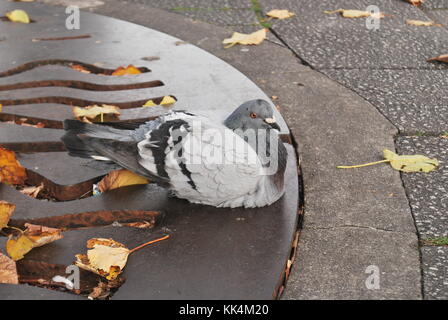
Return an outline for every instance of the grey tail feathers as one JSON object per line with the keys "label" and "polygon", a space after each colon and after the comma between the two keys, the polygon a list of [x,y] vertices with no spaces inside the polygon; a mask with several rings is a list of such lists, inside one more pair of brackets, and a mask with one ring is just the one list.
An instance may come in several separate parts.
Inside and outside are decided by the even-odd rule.
{"label": "grey tail feathers", "polygon": [[[133,130],[128,130],[135,125],[117,126],[106,123],[98,124],[91,124],[82,122],[75,120],[64,120],[65,135],[61,138],[71,156],[86,158],[92,158],[96,160],[104,160],[113,162],[121,167],[146,177],[162,186],[169,186],[169,180],[148,171],[139,164],[138,142],[133,135]],[[122,127],[127,129],[117,129]]]}
{"label": "grey tail feathers", "polygon": [[71,156],[86,158],[100,159],[103,156],[100,154],[87,143],[85,139],[81,139],[80,135],[97,138],[110,139],[122,141],[131,141],[133,140],[129,134],[129,130],[120,130],[107,125],[102,125],[85,123],[77,120],[70,120],[68,119],[64,121],[64,128],[66,131],[65,135],[61,138],[66,148]]}

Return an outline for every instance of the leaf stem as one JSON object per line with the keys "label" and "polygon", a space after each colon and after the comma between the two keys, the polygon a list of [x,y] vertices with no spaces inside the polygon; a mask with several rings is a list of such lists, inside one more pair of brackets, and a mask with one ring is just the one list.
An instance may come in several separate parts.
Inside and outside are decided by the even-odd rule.
{"label": "leaf stem", "polygon": [[153,240],[150,241],[141,245],[140,245],[133,249],[129,251],[129,254],[131,254],[140,249],[148,245],[168,239],[170,236],[168,235],[164,236],[164,237]]}
{"label": "leaf stem", "polygon": [[382,163],[390,162],[392,160],[388,159],[385,159],[387,160],[382,160],[374,162],[367,163],[365,164],[349,166],[337,166],[338,169],[342,169],[359,168],[374,165]]}
{"label": "leaf stem", "polygon": [[8,228],[18,231],[22,232],[20,233],[22,234],[25,232],[19,228],[7,225],[5,228]]}

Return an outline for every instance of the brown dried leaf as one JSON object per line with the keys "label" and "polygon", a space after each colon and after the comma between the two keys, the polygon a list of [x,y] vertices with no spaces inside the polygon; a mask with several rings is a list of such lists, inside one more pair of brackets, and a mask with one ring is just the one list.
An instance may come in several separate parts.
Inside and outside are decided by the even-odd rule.
{"label": "brown dried leaf", "polygon": [[20,185],[24,183],[27,177],[25,168],[23,168],[17,160],[14,152],[0,147],[0,181],[9,184]]}
{"label": "brown dried leaf", "polygon": [[442,54],[444,55],[440,55],[436,57],[428,59],[427,61],[429,62],[436,61],[441,62],[448,63],[448,54]]}
{"label": "brown dried leaf", "polygon": [[17,269],[15,261],[11,259],[5,255],[1,253],[0,254],[0,283],[9,284],[19,284]]}
{"label": "brown dried leaf", "polygon": [[42,183],[38,186],[33,186],[27,187],[19,191],[21,192],[21,193],[29,196],[35,198],[37,198],[38,194],[43,190],[44,186],[44,184]]}
{"label": "brown dried leaf", "polygon": [[55,241],[63,238],[62,230],[56,228],[52,228],[44,226],[26,223],[25,226],[27,228],[24,233],[28,238],[34,242],[34,247],[38,247]]}
{"label": "brown dried leaf", "polygon": [[82,73],[90,74],[91,72],[83,67],[83,66],[77,64],[73,64],[72,63],[71,68]]}
{"label": "brown dried leaf", "polygon": [[148,184],[149,182],[147,179],[128,170],[124,169],[119,169],[121,170],[116,170],[111,172],[98,183],[99,191],[103,192],[126,186],[132,185],[143,184]]}
{"label": "brown dried leaf", "polygon": [[415,6],[419,6],[426,0],[404,0],[407,2]]}
{"label": "brown dried leaf", "polygon": [[121,67],[123,66],[118,67],[112,74],[114,76],[115,76],[134,75],[139,74],[142,72],[137,68],[131,64],[126,67]]}
{"label": "brown dried leaf", "polygon": [[0,230],[8,225],[10,218],[16,207],[16,205],[9,203],[5,201],[0,201]]}

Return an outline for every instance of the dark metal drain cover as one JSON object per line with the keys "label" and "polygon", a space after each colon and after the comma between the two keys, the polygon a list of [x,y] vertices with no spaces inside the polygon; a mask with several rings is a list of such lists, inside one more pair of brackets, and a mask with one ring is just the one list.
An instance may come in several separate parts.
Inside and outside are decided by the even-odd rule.
{"label": "dark metal drain cover", "polygon": [[[8,185],[0,184],[0,199],[18,205],[13,217],[15,222],[87,212],[123,212],[127,210],[157,210],[163,212],[152,230],[110,226],[71,230],[64,233],[64,239],[33,250],[24,259],[63,265],[73,264],[75,254],[85,252],[86,240],[93,237],[113,238],[131,248],[163,232],[171,233],[170,239],[131,256],[123,274],[126,281],[111,298],[118,299],[271,299],[276,297],[283,278],[297,224],[298,192],[297,166],[293,147],[288,144],[288,130],[281,116],[277,114],[289,153],[285,196],[272,206],[256,209],[221,209],[191,204],[186,201],[169,197],[166,191],[154,185],[125,187],[94,197],[79,199],[106,171],[87,166],[85,160],[68,157],[60,141],[62,120],[73,117],[71,106],[84,106],[103,103],[117,105],[123,110],[120,121],[150,119],[171,110],[186,110],[221,122],[237,106],[250,99],[269,99],[254,83],[232,67],[203,50],[165,34],[124,21],[82,12],[80,30],[70,31],[65,29],[65,9],[36,4],[1,3],[1,13],[20,8],[27,11],[35,23],[28,25],[0,21],[2,35],[8,38],[0,43],[0,103],[4,106],[0,116],[0,145],[17,151],[20,162],[27,168],[34,182],[44,181],[51,186],[52,196],[62,201],[37,200],[24,195]],[[72,294],[21,285],[0,285],[0,298],[5,299],[28,299],[38,294],[40,299],[74,299]],[[119,66],[129,64],[139,67],[143,72],[137,75],[119,77],[111,76],[111,72]],[[140,108],[145,101],[153,99],[156,103],[169,94],[178,101],[171,107]],[[43,123],[45,128],[28,127],[6,122],[19,120],[30,124]],[[71,40],[35,40],[40,39],[81,36]],[[73,69],[73,65],[80,65],[91,73],[83,73]],[[154,59],[141,59],[150,56]]]}

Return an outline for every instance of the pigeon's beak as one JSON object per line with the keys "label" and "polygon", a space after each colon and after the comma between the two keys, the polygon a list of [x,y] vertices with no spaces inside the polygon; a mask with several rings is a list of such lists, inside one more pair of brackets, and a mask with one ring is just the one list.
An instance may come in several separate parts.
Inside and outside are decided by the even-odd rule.
{"label": "pigeon's beak", "polygon": [[273,117],[271,118],[265,118],[264,121],[265,123],[269,124],[272,128],[277,130],[280,131],[280,128],[276,121],[277,120]]}

